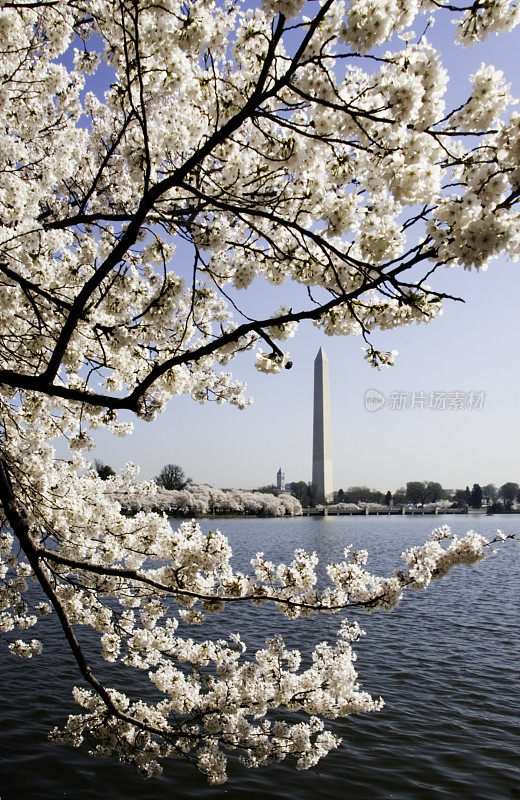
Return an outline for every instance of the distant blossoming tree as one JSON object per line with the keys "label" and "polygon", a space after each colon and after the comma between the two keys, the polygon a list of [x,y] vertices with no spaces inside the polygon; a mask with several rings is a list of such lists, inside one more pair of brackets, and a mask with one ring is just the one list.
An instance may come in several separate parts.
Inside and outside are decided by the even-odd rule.
{"label": "distant blossoming tree", "polygon": [[[518,24],[520,9],[516,0],[477,0],[469,5],[415,0],[265,0],[259,8],[206,0],[12,0],[0,3],[0,362],[0,497],[6,523],[0,536],[0,629],[13,653],[26,658],[40,653],[43,644],[25,634],[46,612],[55,612],[84,684],[74,692],[81,709],[53,738],[79,746],[85,738],[97,756],[115,755],[150,776],[168,753],[187,757],[215,783],[225,780],[227,749],[239,750],[249,766],[293,756],[299,769],[309,767],[338,743],[322,720],[381,707],[358,686],[351,646],[361,634],[357,625],[342,621],[335,642],[318,644],[308,666],[276,636],[247,661],[239,634],[198,643],[183,635],[178,621],[196,624],[228,603],[274,603],[288,618],[353,606],[390,609],[398,603],[405,587],[422,588],[454,565],[483,559],[488,543],[473,532],[458,541],[442,528],[426,545],[406,552],[404,569],[385,579],[366,571],[366,553],[347,551],[344,560],[328,567],[329,587],[317,589],[316,557],[299,550],[291,563],[276,566],[257,553],[249,576],[231,569],[228,540],[187,521],[175,532],[162,514],[143,512],[127,517],[113,495],[145,501],[154,487],[139,483],[131,467],[123,476],[100,480],[80,453],[91,446],[89,431],[103,427],[122,435],[132,427],[117,416],[123,409],[151,421],[175,394],[247,406],[244,388],[224,368],[236,354],[255,350],[258,369],[277,373],[289,358],[280,345],[307,319],[328,335],[357,333],[365,337],[367,361],[379,367],[394,358],[373,346],[370,332],[435,318],[446,295],[428,287],[428,276],[442,265],[479,269],[498,254],[519,255],[520,114],[507,111],[511,100],[503,75],[488,65],[474,73],[469,97],[456,111],[445,108],[446,71],[432,45],[405,32],[420,13],[455,15],[457,44],[467,45]],[[144,671],[162,699],[135,699],[101,681],[76,633],[79,625],[98,632],[104,658],[128,669]],[[253,317],[241,312],[241,296],[256,278],[291,287],[291,302]],[[51,442],[58,437],[69,439],[70,460],[57,460]],[[43,597],[33,603],[34,587],[27,593],[28,579],[36,582]]]}

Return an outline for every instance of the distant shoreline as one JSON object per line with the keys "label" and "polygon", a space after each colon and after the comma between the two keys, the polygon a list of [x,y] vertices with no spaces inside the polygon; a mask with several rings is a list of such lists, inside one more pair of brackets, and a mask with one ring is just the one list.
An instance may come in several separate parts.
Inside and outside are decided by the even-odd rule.
{"label": "distant shoreline", "polygon": [[447,515],[452,516],[456,515],[473,516],[496,516],[519,515],[520,511],[514,511],[494,512],[488,515],[485,510],[475,509],[466,510],[462,509],[431,511],[423,511],[419,509],[410,510],[370,511],[361,510],[355,511],[343,511],[327,510],[325,514],[323,509],[303,509],[303,513],[296,515],[281,515],[277,516],[235,513],[221,514],[204,514],[168,515],[168,519],[180,520],[199,519],[260,519],[267,520],[298,519],[302,517],[351,516],[429,516],[433,517]]}
{"label": "distant shoreline", "polygon": [[437,516],[446,515],[491,516],[509,514],[519,514],[520,511],[508,510],[510,511],[495,511],[488,514],[487,509],[457,508],[441,508],[433,510],[429,509],[425,510],[421,508],[405,508],[371,509],[367,508],[357,510],[353,509],[345,510],[325,507],[316,509],[303,509],[302,515],[305,516]]}

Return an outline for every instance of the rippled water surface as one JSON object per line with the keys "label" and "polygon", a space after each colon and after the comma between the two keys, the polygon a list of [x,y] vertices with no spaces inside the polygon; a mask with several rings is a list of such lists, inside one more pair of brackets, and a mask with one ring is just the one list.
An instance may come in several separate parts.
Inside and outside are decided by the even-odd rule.
{"label": "rippled water surface", "polygon": [[[468,800],[520,800],[520,664],[520,548],[513,545],[473,568],[459,567],[424,592],[408,593],[400,608],[389,614],[358,615],[367,635],[357,646],[359,674],[364,688],[387,701],[383,711],[330,724],[331,729],[343,736],[342,746],[309,772],[297,772],[285,763],[249,771],[232,762],[228,784],[213,789],[189,766],[178,760],[167,761],[162,777],[144,782],[126,766],[107,761],[94,761],[83,753],[53,746],[46,741],[47,732],[77,710],[69,692],[78,678],[52,617],[40,623],[39,634],[44,641],[43,656],[24,663],[0,649],[0,800],[55,800],[59,798],[129,800],[159,800],[175,798],[263,800],[267,797],[299,799],[340,798],[347,800],[426,800],[452,798]],[[433,527],[446,521],[459,534],[471,527],[489,536],[498,526],[507,533],[520,529],[520,516],[483,517],[377,517],[204,520],[203,527],[228,533],[238,566],[246,567],[250,557],[260,549],[273,560],[288,560],[296,546],[316,551],[323,562],[341,559],[343,548],[350,543],[370,550],[372,570],[388,575],[398,564],[403,547],[423,542]],[[253,651],[272,633],[281,632],[289,645],[309,652],[316,642],[333,637],[340,617],[331,615],[290,623],[273,610],[234,607],[209,619],[208,634],[224,635],[237,629]]]}

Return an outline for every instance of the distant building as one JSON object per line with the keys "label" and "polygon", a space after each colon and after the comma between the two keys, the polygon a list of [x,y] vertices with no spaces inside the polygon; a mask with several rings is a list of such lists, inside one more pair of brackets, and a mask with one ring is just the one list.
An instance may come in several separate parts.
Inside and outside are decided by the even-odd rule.
{"label": "distant building", "polygon": [[276,485],[277,489],[281,491],[285,489],[285,486],[286,478],[285,474],[280,467],[277,473],[276,480]]}

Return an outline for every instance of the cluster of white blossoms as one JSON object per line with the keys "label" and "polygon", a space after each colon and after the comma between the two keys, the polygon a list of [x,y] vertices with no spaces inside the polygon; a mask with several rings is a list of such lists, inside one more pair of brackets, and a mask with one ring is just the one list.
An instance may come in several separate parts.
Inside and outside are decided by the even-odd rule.
{"label": "cluster of white blossoms", "polygon": [[[431,540],[422,546],[409,549],[403,555],[408,568],[409,588],[416,589],[425,588],[432,580],[444,577],[452,567],[458,564],[473,564],[484,559],[486,555],[485,547],[489,547],[489,542],[481,535],[471,530],[462,538],[452,535],[448,526],[442,526],[434,531]],[[502,541],[507,537],[498,530],[495,541]],[[441,544],[442,539],[449,539],[449,545],[445,550]]]}
{"label": "cluster of white blossoms", "polygon": [[502,33],[511,31],[520,21],[520,4],[506,0],[486,0],[485,4],[478,3],[466,8],[457,27],[456,40],[465,46],[469,46],[486,38],[491,32]]}
{"label": "cluster of white blossoms", "polygon": [[[150,421],[177,395],[247,407],[246,387],[224,368],[239,354],[251,357],[261,371],[275,373],[291,365],[282,345],[308,320],[329,335],[362,334],[371,366],[392,365],[396,352],[382,352],[371,341],[378,330],[435,319],[445,298],[433,274],[444,265],[481,269],[495,256],[519,257],[520,124],[505,77],[488,65],[475,72],[462,107],[450,112],[446,102],[447,72],[426,35],[417,40],[408,26],[426,27],[423,12],[457,16],[456,39],[465,45],[511,28],[520,21],[518,0],[489,0],[459,11],[450,4],[398,0],[266,0],[256,5],[210,0],[0,2],[0,433],[0,499],[5,523],[0,533],[0,632],[13,654],[26,658],[39,654],[42,644],[28,634],[52,608],[86,685],[75,694],[85,713],[70,720],[58,738],[76,745],[95,739],[94,756],[115,755],[151,775],[166,754],[186,755],[215,783],[225,780],[226,751],[240,749],[251,766],[290,756],[301,769],[313,764],[338,743],[323,727],[323,718],[374,710],[381,704],[359,688],[351,646],[361,631],[343,622],[335,642],[316,645],[310,666],[276,636],[250,657],[239,635],[201,641],[182,635],[184,625],[203,625],[205,616],[233,603],[273,604],[290,619],[359,605],[369,610],[394,608],[406,587],[421,588],[455,565],[480,561],[489,545],[474,532],[443,547],[444,533],[405,554],[406,569],[386,578],[369,573],[364,553],[347,552],[343,561],[328,567],[329,586],[318,588],[315,556],[298,550],[291,564],[275,565],[258,553],[250,575],[232,569],[228,539],[188,521],[173,531],[163,511],[176,507],[195,514],[228,506],[264,513],[299,513],[296,502],[195,489],[167,497],[137,478],[133,467],[108,482],[93,475],[83,453],[94,446],[93,430],[129,435],[128,411]],[[100,682],[75,631],[77,625],[95,630],[104,659],[147,674],[159,702],[132,699]],[[263,310],[262,280],[284,289],[284,304]],[[53,440],[69,443],[68,458],[57,459]]]}
{"label": "cluster of white blossoms", "polygon": [[41,654],[43,648],[42,644],[39,640],[33,639],[29,642],[25,642],[19,639],[9,644],[9,649],[11,653],[25,659],[31,658],[33,656]]}
{"label": "cluster of white blossoms", "polygon": [[281,354],[275,351],[268,353],[264,352],[261,348],[257,348],[256,355],[255,367],[261,372],[274,374],[278,373],[287,365],[288,361],[289,353],[287,352]]}
{"label": "cluster of white blossoms", "polygon": [[177,515],[195,517],[207,514],[245,514],[261,516],[297,516],[303,514],[300,502],[289,493],[283,493],[278,496],[268,493],[239,490],[223,490],[206,485],[189,485],[181,490],[169,490],[159,487],[147,496],[130,494],[126,491],[115,495],[115,499],[119,501],[125,510],[130,512],[149,511],[163,512],[173,516]]}

